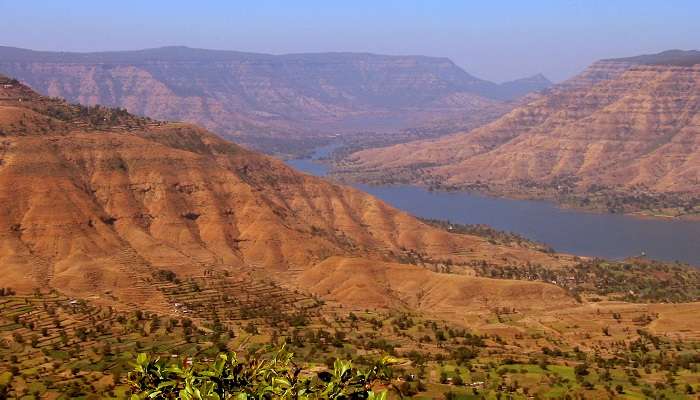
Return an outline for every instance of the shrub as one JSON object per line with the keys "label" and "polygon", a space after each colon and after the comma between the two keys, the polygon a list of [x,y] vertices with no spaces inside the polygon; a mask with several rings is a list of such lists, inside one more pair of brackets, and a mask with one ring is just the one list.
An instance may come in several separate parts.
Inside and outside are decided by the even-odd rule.
{"label": "shrub", "polygon": [[132,400],[145,399],[235,399],[239,400],[272,398],[281,399],[357,399],[386,400],[387,391],[374,391],[373,387],[382,382],[386,383],[391,377],[390,365],[394,363],[393,359],[384,358],[367,371],[361,371],[355,368],[347,361],[335,360],[332,370],[315,374],[296,366],[293,362],[291,353],[283,348],[277,350],[263,349],[251,354],[246,361],[239,359],[236,353],[221,353],[211,363],[184,363],[169,364],[157,357],[152,357],[142,353],[138,355],[134,369],[127,377],[132,388]]}

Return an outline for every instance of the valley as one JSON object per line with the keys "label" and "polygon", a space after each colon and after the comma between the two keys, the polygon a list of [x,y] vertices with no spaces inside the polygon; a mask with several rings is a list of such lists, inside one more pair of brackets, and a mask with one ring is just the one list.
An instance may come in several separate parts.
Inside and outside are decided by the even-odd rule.
{"label": "valley", "polygon": [[699,1],[365,1],[77,1],[63,2],[3,1],[0,15],[0,400],[700,400],[700,58]]}
{"label": "valley", "polygon": [[700,271],[685,265],[638,260],[606,261],[555,252],[547,246],[488,228],[417,219],[366,193],[298,172],[277,160],[226,141],[199,127],[135,116],[122,109],[74,105],[40,95],[16,80],[2,77],[0,89],[0,201],[7,205],[0,214],[2,287],[0,299],[0,394],[21,398],[125,398],[133,387],[127,374],[140,351],[179,363],[211,361],[220,351],[236,351],[245,358],[270,345],[285,346],[313,372],[328,368],[336,356],[366,367],[387,353],[399,360],[392,368],[391,397],[515,397],[575,395],[588,398],[612,395],[690,397],[699,387],[697,350],[700,328]]}

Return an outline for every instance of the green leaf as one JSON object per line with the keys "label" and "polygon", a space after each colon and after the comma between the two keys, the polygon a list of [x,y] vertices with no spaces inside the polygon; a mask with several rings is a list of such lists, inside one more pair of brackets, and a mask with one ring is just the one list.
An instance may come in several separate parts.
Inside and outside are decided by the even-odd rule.
{"label": "green leaf", "polygon": [[272,381],[273,385],[278,385],[286,387],[292,386],[288,379],[280,377],[274,377]]}
{"label": "green leaf", "polygon": [[386,400],[387,396],[387,391],[383,391],[376,393],[370,390],[368,399],[371,400]]}
{"label": "green leaf", "polygon": [[172,387],[176,386],[177,382],[173,380],[170,380],[162,382],[156,387],[159,389],[161,389],[167,387]]}
{"label": "green leaf", "polygon": [[147,354],[143,353],[138,353],[136,361],[137,365],[145,367],[149,362],[149,359]]}

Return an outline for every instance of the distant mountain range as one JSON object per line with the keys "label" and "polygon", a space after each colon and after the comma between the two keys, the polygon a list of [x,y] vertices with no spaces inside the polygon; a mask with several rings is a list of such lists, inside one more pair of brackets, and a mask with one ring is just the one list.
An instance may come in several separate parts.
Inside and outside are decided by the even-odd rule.
{"label": "distant mountain range", "polygon": [[598,61],[574,78],[530,98],[528,102],[485,126],[433,140],[412,142],[384,148],[361,151],[350,156],[342,172],[356,179],[380,181],[420,182],[429,185],[469,188],[505,195],[554,198],[567,203],[613,211],[630,211],[649,210],[667,215],[700,214],[700,52],[673,50],[657,54]]}
{"label": "distant mountain range", "polygon": [[22,80],[41,93],[88,105],[100,104],[125,108],[134,113],[160,119],[185,121],[198,123],[226,137],[253,144],[269,144],[268,138],[303,141],[309,138],[326,137],[349,131],[379,131],[398,130],[423,125],[427,121],[459,117],[465,127],[473,127],[492,120],[513,108],[507,102],[531,92],[549,87],[551,83],[541,75],[500,84],[479,79],[467,73],[448,59],[418,56],[391,56],[360,53],[331,53],[276,55],[171,47],[134,51],[87,53],[47,52],[0,46],[0,71]]}

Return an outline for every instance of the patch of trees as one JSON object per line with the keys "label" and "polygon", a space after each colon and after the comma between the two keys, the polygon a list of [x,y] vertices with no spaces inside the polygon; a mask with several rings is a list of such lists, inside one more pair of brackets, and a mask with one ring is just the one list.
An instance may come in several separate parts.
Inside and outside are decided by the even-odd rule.
{"label": "patch of trees", "polygon": [[497,266],[483,262],[472,266],[477,275],[492,278],[537,281],[555,284],[569,290],[572,294],[589,293],[600,295],[614,295],[616,299],[631,302],[687,302],[700,300],[700,271],[687,265],[634,259],[622,262],[616,262],[594,259],[580,262],[578,265],[554,269],[535,264],[523,266]]}
{"label": "patch of trees", "polygon": [[155,279],[161,281],[166,281],[175,283],[179,283],[179,281],[175,272],[168,270],[164,269],[160,269],[158,270],[153,272],[152,274]]}
{"label": "patch of trees", "polygon": [[531,248],[550,253],[555,252],[552,248],[544,244],[531,240],[512,232],[503,231],[495,229],[487,225],[479,224],[462,224],[454,223],[448,220],[426,219],[421,219],[421,221],[429,225],[454,233],[473,235],[485,238],[494,244],[516,245]]}

